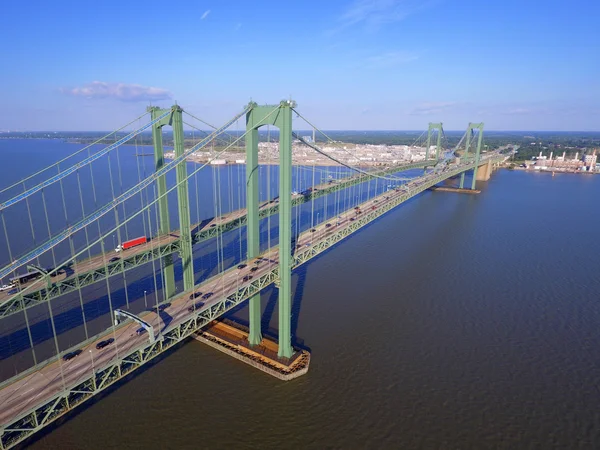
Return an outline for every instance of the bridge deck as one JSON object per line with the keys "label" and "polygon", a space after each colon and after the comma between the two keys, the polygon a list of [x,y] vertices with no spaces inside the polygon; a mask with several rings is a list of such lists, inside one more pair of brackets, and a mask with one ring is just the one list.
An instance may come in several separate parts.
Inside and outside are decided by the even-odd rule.
{"label": "bridge deck", "polygon": [[[52,288],[46,289],[46,281],[41,279],[32,280],[21,285],[21,293],[13,294],[6,292],[0,292],[0,317],[6,316],[51,299],[104,279],[108,276],[115,275],[179,250],[179,231],[175,230],[166,235],[154,237],[144,244],[117,253],[112,250],[75,263],[66,271],[51,278]],[[245,224],[246,208],[227,213],[201,222],[192,226],[195,243],[215,237],[220,232],[229,231]],[[365,175],[354,175],[340,180],[324,182],[314,187],[310,195],[292,194],[292,201],[295,206],[361,182],[365,182],[372,178]],[[375,173],[387,174],[422,167],[436,162],[429,160],[383,168]],[[266,217],[278,212],[278,200],[264,201],[259,207],[259,217]],[[113,257],[119,257],[117,261],[109,262]]]}
{"label": "bridge deck", "polygon": [[[106,373],[105,380],[112,374],[111,364],[133,358],[134,353],[146,350],[153,353],[130,370],[135,369],[167,348],[226,312],[234,306],[275,281],[278,273],[278,248],[272,248],[259,257],[251,260],[244,269],[232,268],[195,287],[203,293],[212,292],[213,296],[208,299],[197,298],[192,300],[189,292],[181,294],[170,301],[161,312],[148,311],[140,317],[153,326],[156,336],[167,336],[174,330],[187,323],[185,333],[180,332],[170,344],[156,350],[149,347],[147,334],[137,335],[138,323],[127,322],[82,348],[82,354],[70,361],[52,360],[35,372],[16,376],[4,383],[0,391],[0,403],[3,407],[0,413],[0,442],[11,446],[24,439],[28,435],[71,409],[66,393],[92,377],[96,384],[96,374]],[[359,229],[371,221],[433,185],[473,167],[475,163],[469,163],[441,173],[432,173],[411,182],[404,188],[386,192],[360,205],[361,215],[354,209],[342,213],[339,217],[320,224],[298,236],[296,243],[295,266],[300,265]],[[37,414],[23,426],[23,420],[36,409],[44,406],[48,412],[39,426]],[[101,350],[96,349],[96,342],[113,337],[115,342]],[[62,399],[67,398],[65,406],[48,420],[52,410]],[[108,386],[125,375],[118,369],[118,375],[113,377]],[[86,391],[85,400],[101,390]],[[15,436],[4,442],[4,436],[11,433]],[[256,279],[267,281],[256,287]],[[251,293],[249,285],[255,285],[256,289]],[[189,311],[191,305],[197,305],[197,309]],[[242,280],[247,275],[255,280]],[[245,288],[245,294],[235,297]],[[31,429],[27,428],[32,421]],[[255,272],[250,271],[256,266]]]}

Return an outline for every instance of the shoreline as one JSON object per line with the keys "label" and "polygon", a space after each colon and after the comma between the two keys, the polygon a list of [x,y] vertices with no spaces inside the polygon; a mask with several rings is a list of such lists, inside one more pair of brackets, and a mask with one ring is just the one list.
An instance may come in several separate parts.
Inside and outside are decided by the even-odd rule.
{"label": "shoreline", "polygon": [[521,171],[531,173],[567,174],[584,175],[596,175],[600,174],[600,171],[583,171],[571,170],[549,169],[535,169],[520,167],[515,167],[511,168],[508,166],[504,166],[505,169],[510,170]]}

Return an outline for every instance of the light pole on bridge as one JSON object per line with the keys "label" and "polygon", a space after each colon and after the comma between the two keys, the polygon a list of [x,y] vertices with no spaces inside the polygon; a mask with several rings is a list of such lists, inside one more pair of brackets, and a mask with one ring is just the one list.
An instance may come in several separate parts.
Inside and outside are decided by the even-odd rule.
{"label": "light pole on bridge", "polygon": [[95,374],[95,370],[94,363],[93,353],[91,349],[89,351],[88,349],[91,359],[92,367],[92,371],[94,375]]}

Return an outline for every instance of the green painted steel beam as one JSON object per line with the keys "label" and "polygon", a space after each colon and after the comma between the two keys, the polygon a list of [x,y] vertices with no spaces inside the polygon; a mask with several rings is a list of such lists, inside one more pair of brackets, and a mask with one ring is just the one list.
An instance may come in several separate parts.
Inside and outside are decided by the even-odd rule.
{"label": "green painted steel beam", "polygon": [[279,266],[278,305],[279,309],[278,334],[279,339],[278,352],[278,357],[290,358],[293,353],[291,341],[291,323],[292,319],[291,306],[292,301],[291,282],[292,260],[292,109],[296,104],[291,101],[282,101],[280,105],[280,113],[275,124],[280,129],[279,138],[279,182]]}
{"label": "green painted steel beam", "polygon": [[[178,202],[179,224],[181,245],[180,243],[180,256],[182,261],[184,290],[187,291],[193,288],[195,280],[194,277],[193,256],[189,202],[189,196],[187,170],[187,160],[183,159],[176,167],[177,194]],[[173,131],[174,153],[176,158],[181,157],[184,153],[184,136],[182,115],[183,111],[178,105],[172,107],[171,123]]]}
{"label": "green painted steel beam", "polygon": [[[366,182],[376,177],[374,176],[358,175],[345,178],[339,181],[317,191],[313,191],[305,195],[293,198],[292,202],[292,206],[296,206],[361,183]],[[215,237],[223,233],[247,224],[247,216],[244,215],[236,219],[219,224],[211,228],[205,228],[195,233],[194,238],[194,243],[198,243]],[[380,170],[376,173],[381,176],[397,173],[408,170],[422,168],[433,163],[421,161],[413,163]],[[259,210],[259,217],[260,219],[279,213],[279,204],[275,203],[268,207],[264,207]]]}
{"label": "green painted steel beam", "polygon": [[[35,433],[113,384],[122,379],[147,362],[153,359],[243,302],[280,279],[278,265],[270,271],[258,277],[250,283],[243,286],[234,293],[205,308],[192,313],[188,319],[167,328],[162,334],[163,339],[153,343],[145,342],[118,359],[98,368],[95,373],[71,386],[64,391],[44,401],[7,423],[0,425],[0,438],[1,446],[6,449],[12,448]],[[391,201],[373,211],[367,212],[343,229],[330,234],[307,249],[297,253],[291,262],[293,269],[310,260],[389,211],[427,189],[451,177],[471,169],[477,164],[473,162],[447,170],[430,178],[424,183],[405,192]],[[496,158],[485,158],[486,163],[489,159],[494,161],[502,159],[500,155]]]}
{"label": "green painted steel beam", "polygon": [[[247,132],[246,150],[247,166],[247,199],[248,259],[258,256],[260,243],[259,238],[258,160],[258,129],[265,125],[273,125],[279,128],[279,245],[280,249],[279,264],[279,270],[280,278],[278,287],[279,295],[278,305],[279,313],[279,356],[290,358],[292,354],[291,337],[291,244],[292,176],[291,172],[292,164],[292,108],[296,104],[291,101],[282,101],[279,105],[259,106],[255,103],[251,104],[251,108],[248,112],[246,120]],[[262,341],[260,294],[250,299],[249,312],[249,341],[252,346],[258,344]]]}
{"label": "green painted steel beam", "polygon": [[[122,272],[133,269],[158,259],[172,258],[172,254],[181,252],[181,242],[177,239],[167,244],[159,245],[152,249],[129,256],[120,255],[121,260],[87,271],[77,273],[63,280],[55,281],[48,287],[16,294],[0,305],[0,318],[12,315],[25,309],[51,300],[103,280],[108,276],[118,275]],[[296,206],[349,187],[368,181],[375,177],[362,175],[345,178],[324,188],[293,199],[291,205]],[[214,238],[221,234],[238,228],[247,224],[247,216],[243,215],[239,218],[221,223],[214,227],[209,227],[195,233],[193,239],[193,245]],[[422,161],[397,167],[382,169],[376,172],[380,175],[386,175],[412,169],[423,167],[426,162]],[[279,212],[279,204],[276,203],[268,207],[259,209],[259,220]]]}
{"label": "green painted steel beam", "polygon": [[[171,228],[169,215],[167,191],[166,173],[157,178],[157,189],[159,217],[159,235],[165,235],[170,233]],[[168,124],[168,117],[152,125],[152,134],[154,150],[154,155],[155,171],[159,171],[164,165],[164,154],[162,134],[162,130],[163,126]],[[166,297],[169,298],[175,294],[175,282],[173,257],[170,253],[162,258],[163,281],[163,286]],[[151,114],[151,119],[154,120],[168,111],[155,107],[149,107],[148,110]]]}
{"label": "green painted steel beam", "polygon": [[[121,260],[87,271],[75,274],[63,280],[53,281],[51,286],[14,295],[0,305],[0,318],[12,315],[26,309],[76,291],[79,289],[104,280],[108,277],[116,275],[143,265],[158,259],[162,259],[181,252],[181,242],[177,239],[167,244],[159,245],[152,249],[126,257],[121,255]],[[306,195],[292,199],[292,205],[296,206],[349,187],[368,181],[375,177],[362,175],[349,177]],[[193,245],[216,237],[220,234],[246,225],[248,216],[244,215],[239,218],[224,222],[214,227],[201,230],[194,235]],[[387,168],[377,172],[380,176],[423,167],[430,162],[421,161],[397,167]],[[260,219],[279,213],[279,204],[275,203],[267,208],[262,208],[258,211]]]}
{"label": "green painted steel beam", "polygon": [[482,142],[483,138],[484,123],[480,123],[476,124],[470,124],[471,129],[478,129],[478,138],[475,157],[475,165],[473,169],[473,173],[471,189],[474,190],[476,187],[476,173],[478,169],[479,160],[480,160]]}
{"label": "green painted steel beam", "polygon": [[52,286],[29,292],[18,293],[0,305],[0,318],[11,315],[69,293],[76,292],[80,289],[110,277],[146,264],[156,259],[180,252],[180,241],[176,240],[167,244],[127,257],[122,257],[117,261],[100,266],[92,270],[80,273],[60,281],[52,281]]}
{"label": "green painted steel beam", "polygon": [[429,123],[428,128],[427,140],[426,144],[426,148],[425,161],[429,160],[429,155],[431,143],[431,138],[434,130],[437,130],[436,158],[436,162],[439,158],[440,148],[442,129],[442,123]]}
{"label": "green painted steel beam", "polygon": [[[254,108],[255,104],[252,104],[252,109],[246,113],[246,205],[247,214],[245,215],[247,230],[247,259],[251,259],[258,256],[260,250],[259,207],[259,172],[258,149],[258,129],[261,125],[260,119],[264,120],[264,117],[259,117],[257,110]],[[257,294],[251,297],[249,303],[249,335],[248,340],[251,345],[258,345],[262,340],[260,294]],[[222,230],[216,230],[216,234],[224,232]]]}

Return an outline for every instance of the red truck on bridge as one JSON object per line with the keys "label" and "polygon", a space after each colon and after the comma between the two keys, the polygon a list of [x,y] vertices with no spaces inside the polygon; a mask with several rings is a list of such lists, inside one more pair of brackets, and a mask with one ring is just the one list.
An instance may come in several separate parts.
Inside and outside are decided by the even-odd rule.
{"label": "red truck on bridge", "polygon": [[115,252],[120,252],[139,245],[146,243],[148,240],[146,236],[142,236],[131,240],[126,241],[116,247]]}

